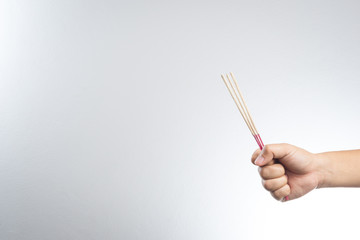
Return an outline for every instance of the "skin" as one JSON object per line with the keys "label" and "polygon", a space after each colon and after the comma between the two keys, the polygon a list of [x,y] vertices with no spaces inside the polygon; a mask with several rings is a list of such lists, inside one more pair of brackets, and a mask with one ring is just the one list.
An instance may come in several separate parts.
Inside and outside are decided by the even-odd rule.
{"label": "skin", "polygon": [[332,152],[328,152],[316,154],[307,151],[298,147],[288,144],[269,144],[264,147],[262,151],[259,149],[254,152],[251,160],[253,164],[259,166],[259,171],[264,188],[269,191],[274,198],[281,201],[293,200],[300,197],[317,188],[330,187],[360,187],[360,150],[356,150]]}

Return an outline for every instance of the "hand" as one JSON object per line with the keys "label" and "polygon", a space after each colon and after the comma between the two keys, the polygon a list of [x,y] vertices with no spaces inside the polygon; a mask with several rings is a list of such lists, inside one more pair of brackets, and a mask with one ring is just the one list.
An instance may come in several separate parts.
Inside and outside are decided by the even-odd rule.
{"label": "hand", "polygon": [[313,154],[305,150],[289,144],[270,144],[265,146],[263,150],[258,149],[254,153],[251,160],[255,165],[259,166],[259,173],[263,180],[263,185],[266,190],[270,191],[273,197],[278,200],[284,201],[287,195],[289,200],[299,198],[319,186],[321,179],[320,166],[319,168],[320,161],[315,153]]}

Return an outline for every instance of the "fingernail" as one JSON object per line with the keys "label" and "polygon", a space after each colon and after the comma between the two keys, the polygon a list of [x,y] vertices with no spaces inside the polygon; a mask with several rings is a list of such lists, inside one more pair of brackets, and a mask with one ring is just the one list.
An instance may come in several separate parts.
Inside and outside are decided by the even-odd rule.
{"label": "fingernail", "polygon": [[264,157],[260,155],[261,156],[258,156],[254,163],[257,165],[261,165],[264,161]]}

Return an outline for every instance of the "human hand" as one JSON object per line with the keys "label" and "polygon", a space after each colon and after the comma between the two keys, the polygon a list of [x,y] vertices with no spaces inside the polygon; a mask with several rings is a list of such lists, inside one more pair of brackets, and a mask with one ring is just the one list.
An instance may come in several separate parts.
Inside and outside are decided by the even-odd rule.
{"label": "human hand", "polygon": [[274,198],[278,200],[284,201],[287,196],[286,200],[292,200],[302,196],[319,186],[321,179],[320,159],[318,159],[316,154],[311,153],[305,150],[289,144],[269,144],[264,147],[262,151],[259,149],[254,152],[251,160],[255,165],[259,166],[259,173],[263,180],[262,181],[264,188],[269,191]]}

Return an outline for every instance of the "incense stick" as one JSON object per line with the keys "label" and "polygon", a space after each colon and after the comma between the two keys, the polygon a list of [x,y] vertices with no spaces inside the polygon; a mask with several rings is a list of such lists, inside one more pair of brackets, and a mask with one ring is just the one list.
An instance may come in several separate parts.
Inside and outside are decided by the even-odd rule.
{"label": "incense stick", "polygon": [[261,150],[263,149],[264,145],[264,144],[256,127],[246,104],[243,95],[240,90],[237,82],[235,78],[233,73],[230,73],[231,79],[227,73],[226,75],[226,79],[223,74],[221,76],[229,92],[235,103],[245,122],[256,141]]}
{"label": "incense stick", "polygon": [[[231,96],[235,103],[245,122],[256,141],[261,150],[264,148],[264,144],[256,127],[255,126],[254,122],[246,104],[243,96],[240,90],[237,82],[235,78],[233,73],[230,72],[231,80],[228,74],[226,74],[226,79],[222,74],[221,77],[225,84]],[[285,200],[289,200],[289,196],[285,196]]]}

